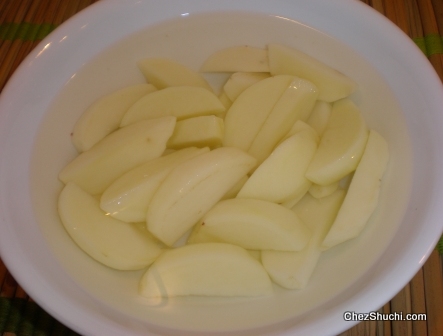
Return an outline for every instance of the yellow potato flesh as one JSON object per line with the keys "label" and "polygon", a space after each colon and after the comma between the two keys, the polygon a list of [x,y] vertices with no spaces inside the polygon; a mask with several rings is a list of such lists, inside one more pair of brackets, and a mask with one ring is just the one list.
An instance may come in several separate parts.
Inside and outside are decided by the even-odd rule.
{"label": "yellow potato flesh", "polygon": [[306,121],[308,125],[309,125],[316,131],[319,136],[323,136],[322,135],[327,125],[331,113],[332,107],[331,103],[327,103],[322,101],[317,101],[309,117]]}
{"label": "yellow potato flesh", "polygon": [[310,229],[312,234],[308,244],[303,250],[296,252],[266,251],[262,251],[262,263],[274,282],[285,288],[292,289],[299,288],[304,288],[307,284],[315,268],[321,253],[320,246],[332,223],[342,203],[345,193],[343,190],[339,190],[334,193],[320,200],[315,198],[308,194],[292,209],[298,216]]}
{"label": "yellow potato flesh", "polygon": [[376,208],[378,201],[381,185],[381,181],[389,159],[389,155],[388,146],[384,138],[372,129],[362,158],[355,172],[350,184],[347,195],[339,212],[328,234],[322,244],[323,250],[353,238],[359,235],[364,228],[370,217]]}
{"label": "yellow potato flesh", "polygon": [[140,84],[121,89],[98,100],[93,104],[81,115],[74,128],[72,137],[72,141],[78,151],[81,152],[88,150],[94,145],[110,133],[119,128],[120,123],[123,116],[126,112],[133,104],[144,96],[157,90],[152,84]]}
{"label": "yellow potato flesh", "polygon": [[307,178],[314,183],[321,185],[328,185],[339,180],[351,172],[355,170],[362,156],[368,137],[368,130],[362,115],[356,105],[350,99],[343,99],[333,104],[332,112],[325,130],[321,138],[318,149],[310,165],[306,174]]}
{"label": "yellow potato flesh", "polygon": [[204,88],[212,92],[212,88],[202,76],[197,72],[184,65],[181,64],[173,60],[162,58],[148,58],[150,59],[139,60],[137,64],[140,70],[148,82],[152,84],[159,89],[176,86],[191,86]]}
{"label": "yellow potato flesh", "polygon": [[220,240],[240,246],[246,249],[259,250],[297,251],[302,249],[308,243],[310,236],[310,231],[299,219],[293,211],[275,203],[256,199],[241,199],[237,198],[219,202],[202,218],[200,232]]}
{"label": "yellow potato flesh", "polygon": [[188,295],[207,296],[242,296],[246,297],[270,295],[273,291],[271,280],[261,264],[245,250],[237,246],[223,243],[203,243],[199,244],[193,244],[171,250],[162,254],[147,271],[140,281],[140,295],[150,298],[172,297]]}
{"label": "yellow potato flesh", "polygon": [[73,183],[68,183],[61,192],[58,204],[58,210],[63,224],[69,234],[81,249],[94,259],[103,264],[109,267],[120,270],[136,270],[141,269],[149,265],[159,256],[162,251],[160,245],[147,230],[142,229],[135,224],[131,224],[123,222],[106,215],[99,207],[98,200],[84,191]]}
{"label": "yellow potato flesh", "polygon": [[245,90],[252,85],[266,78],[270,77],[270,73],[253,73],[241,72],[233,73],[223,87],[223,89],[227,96],[232,102],[236,100],[239,95]]}
{"label": "yellow potato flesh", "polygon": [[100,194],[116,179],[131,169],[138,165],[160,156],[166,148],[167,141],[172,134],[175,124],[175,117],[166,117],[162,118],[141,121],[132,125],[120,129],[110,134],[87,151],[82,153],[64,167],[58,176],[63,183],[74,182],[86,191],[92,194]]}
{"label": "yellow potato flesh", "polygon": [[310,81],[316,85],[319,90],[319,95],[318,99],[327,102],[333,102],[346,97],[356,90],[357,86],[353,80],[336,70],[301,51],[276,44],[270,44],[268,47],[270,69],[271,75],[277,75],[286,74],[300,77]]}
{"label": "yellow potato flesh", "polygon": [[155,192],[171,170],[183,162],[201,154],[209,151],[208,147],[200,149],[195,148],[187,148],[149,161],[131,170],[124,174],[112,183],[102,194],[100,200],[100,207],[112,217],[128,222],[145,222],[147,213],[148,206]]}
{"label": "yellow potato flesh", "polygon": [[307,190],[312,183],[305,177],[306,170],[310,163],[317,149],[317,143],[311,132],[307,131],[301,131],[282,142],[262,164],[255,170],[238,194],[236,198],[252,198],[265,200],[277,203],[282,203],[291,199],[301,197]]}
{"label": "yellow potato flesh", "polygon": [[198,156],[179,165],[168,175],[154,195],[148,207],[147,220],[147,227],[155,236],[166,244],[171,246],[187,231],[239,181],[243,178],[256,163],[255,159],[237,148],[220,148]]}
{"label": "yellow potato flesh", "polygon": [[293,76],[277,76],[262,80],[246,89],[233,103],[226,115],[224,120],[225,124],[225,135],[223,141],[223,145],[227,147],[235,147],[247,151],[270,113],[281,96],[289,86],[293,79]]}
{"label": "yellow potato flesh", "polygon": [[271,153],[279,141],[290,129],[293,124],[298,120],[305,121],[310,114],[315,103],[318,93],[317,88],[311,83],[305,80],[299,78],[295,78],[279,99],[255,137],[248,151],[248,153],[257,158],[259,164],[265,160]]}
{"label": "yellow potato flesh", "polygon": [[210,115],[224,112],[225,108],[216,95],[205,89],[198,87],[184,86],[167,88],[154,92],[144,97],[139,100],[129,108],[122,118],[120,126],[126,126],[130,124],[141,120],[150,119],[168,116],[175,116],[179,121],[187,118],[205,115]]}
{"label": "yellow potato flesh", "polygon": [[201,147],[208,147],[213,148],[220,147],[222,143],[224,132],[224,123],[222,119],[213,115],[209,116],[202,116],[188,119],[177,122],[174,132],[169,140],[167,144],[168,148],[179,149],[192,146]]}

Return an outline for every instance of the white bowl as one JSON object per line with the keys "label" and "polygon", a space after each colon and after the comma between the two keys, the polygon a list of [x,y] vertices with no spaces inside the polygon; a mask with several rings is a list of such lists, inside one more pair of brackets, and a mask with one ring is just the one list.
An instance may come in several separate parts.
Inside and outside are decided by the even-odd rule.
{"label": "white bowl", "polygon": [[[2,93],[0,104],[1,165],[0,170],[0,241],[1,257],[20,284],[48,312],[73,329],[87,335],[207,334],[212,331],[246,335],[315,335],[340,333],[356,323],[344,321],[343,314],[347,311],[363,313],[375,310],[391,299],[414,275],[427,259],[443,229],[443,179],[441,175],[443,139],[443,88],[432,67],[411,40],[383,17],[359,1],[339,0],[224,0],[171,0],[167,1],[111,0],[97,3],[62,25],[39,45],[21,65]],[[76,153],[69,139],[74,123],[85,108],[101,95],[133,83],[144,82],[134,63],[139,59],[150,56],[170,57],[196,69],[211,52],[224,47],[245,44],[264,47],[269,42],[278,42],[301,49],[350,76],[359,83],[359,91],[351,96],[359,105],[369,126],[377,130],[389,141],[391,159],[383,186],[379,208],[360,237],[324,253],[308,287],[300,291],[288,291],[277,287],[273,297],[250,299],[179,298],[154,303],[137,296],[137,283],[141,272],[116,272],[96,263],[76,247],[62,227],[56,212],[56,199],[62,185],[57,179],[58,172]],[[224,76],[214,76],[209,79],[215,84]]]}

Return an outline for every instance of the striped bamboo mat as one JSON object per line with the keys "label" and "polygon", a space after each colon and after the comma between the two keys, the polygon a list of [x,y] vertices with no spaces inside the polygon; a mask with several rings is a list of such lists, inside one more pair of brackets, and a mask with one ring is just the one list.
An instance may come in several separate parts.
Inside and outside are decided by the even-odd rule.
{"label": "striped bamboo mat", "polygon": [[[0,0],[0,91],[23,59],[41,40],[60,24],[97,0]],[[406,322],[400,321],[374,321],[362,322],[339,336],[406,336],[410,335],[423,336],[443,336],[443,291],[442,258],[436,250],[415,277],[389,302],[379,309],[380,313],[427,313],[427,321]],[[443,81],[443,0],[363,0],[363,2],[380,12],[401,28],[417,45],[426,55],[440,77]],[[32,300],[14,279],[0,259],[0,336],[20,336],[79,335],[50,316]],[[443,241],[440,241],[440,252],[443,253]]]}

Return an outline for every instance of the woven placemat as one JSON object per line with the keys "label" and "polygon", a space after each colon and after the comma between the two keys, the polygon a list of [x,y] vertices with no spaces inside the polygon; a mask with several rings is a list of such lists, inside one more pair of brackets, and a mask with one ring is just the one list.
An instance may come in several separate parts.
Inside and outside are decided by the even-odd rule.
{"label": "woven placemat", "polygon": [[[0,0],[0,92],[17,67],[34,47],[47,35],[70,17],[98,0]],[[379,312],[384,313],[398,312],[409,313],[427,313],[427,321],[364,321],[345,332],[340,336],[392,336],[414,335],[419,336],[443,336],[443,292],[442,259],[438,252],[434,251],[424,266],[411,281],[389,302],[380,308]],[[443,0],[364,0],[362,1],[384,15],[397,25],[412,39],[428,58],[443,82]],[[14,279],[0,259],[0,336],[10,336],[17,335],[21,336],[34,335],[42,336],[53,335],[79,335],[52,317],[32,300]],[[443,238],[436,247],[443,253]]]}

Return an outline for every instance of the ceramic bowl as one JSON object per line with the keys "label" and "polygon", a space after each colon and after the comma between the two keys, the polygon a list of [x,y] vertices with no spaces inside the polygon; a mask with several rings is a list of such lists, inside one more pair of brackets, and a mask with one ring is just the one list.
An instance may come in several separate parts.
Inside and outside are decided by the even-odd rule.
{"label": "ceramic bowl", "polygon": [[[307,335],[338,334],[357,323],[345,321],[343,315],[348,311],[364,313],[376,310],[389,300],[414,276],[434,248],[443,228],[443,178],[441,173],[443,140],[443,88],[432,67],[414,43],[389,21],[359,1],[341,0],[227,0],[223,1],[183,0],[109,0],[96,3],[66,22],[47,37],[25,60],[4,89],[0,103],[0,193],[1,206],[0,246],[1,256],[10,271],[27,292],[47,311],[69,327],[84,335],[207,335],[215,332],[228,335]],[[120,272],[109,269],[93,261],[76,246],[62,227],[56,211],[57,196],[63,185],[57,180],[58,171],[77,154],[70,141],[70,134],[79,115],[97,98],[122,87],[145,81],[135,65],[137,60],[151,56],[172,58],[196,70],[212,52],[226,47],[245,44],[264,48],[270,42],[284,44],[304,51],[351,77],[358,83],[359,89],[351,97],[359,106],[369,127],[377,130],[389,143],[391,158],[384,179],[379,206],[362,234],[357,238],[334,248],[323,254],[309,284],[305,289],[289,291],[276,286],[273,297],[247,299],[184,297],[154,302],[145,300],[137,294],[137,284],[142,272]],[[216,88],[227,77],[222,75],[207,77]]]}

